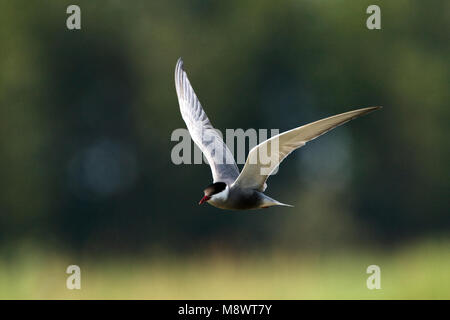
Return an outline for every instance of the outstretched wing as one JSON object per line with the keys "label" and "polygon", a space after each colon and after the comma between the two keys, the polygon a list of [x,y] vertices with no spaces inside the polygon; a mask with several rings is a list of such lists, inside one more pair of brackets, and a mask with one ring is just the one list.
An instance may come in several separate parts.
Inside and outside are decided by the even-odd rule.
{"label": "outstretched wing", "polygon": [[244,188],[249,188],[264,191],[266,187],[266,181],[268,177],[287,156],[294,150],[303,146],[308,142],[346,122],[382,107],[369,107],[344,113],[320,120],[282,133],[263,142],[256,146],[250,151],[243,169],[236,181],[234,185]]}
{"label": "outstretched wing", "polygon": [[186,73],[183,68],[183,62],[181,58],[177,61],[175,72],[175,84],[182,117],[190,133],[192,139],[204,154],[211,168],[214,182],[224,182],[230,184],[234,182],[239,175],[239,171],[233,156],[219,134],[213,127],[202,107],[190,83]]}

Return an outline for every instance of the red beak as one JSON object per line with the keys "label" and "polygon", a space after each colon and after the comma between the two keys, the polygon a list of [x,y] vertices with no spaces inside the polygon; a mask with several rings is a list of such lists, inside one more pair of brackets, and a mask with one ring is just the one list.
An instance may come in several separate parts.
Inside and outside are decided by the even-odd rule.
{"label": "red beak", "polygon": [[200,205],[209,200],[210,198],[210,197],[205,195],[199,202],[199,206]]}

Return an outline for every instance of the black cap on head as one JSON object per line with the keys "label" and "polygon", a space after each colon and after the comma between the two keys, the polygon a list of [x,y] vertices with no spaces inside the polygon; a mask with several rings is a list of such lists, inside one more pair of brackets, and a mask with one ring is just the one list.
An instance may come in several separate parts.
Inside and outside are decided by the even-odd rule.
{"label": "black cap on head", "polygon": [[204,191],[205,195],[210,197],[215,194],[216,194],[222,191],[227,187],[226,183],[220,182],[215,182],[217,183],[210,184]]}

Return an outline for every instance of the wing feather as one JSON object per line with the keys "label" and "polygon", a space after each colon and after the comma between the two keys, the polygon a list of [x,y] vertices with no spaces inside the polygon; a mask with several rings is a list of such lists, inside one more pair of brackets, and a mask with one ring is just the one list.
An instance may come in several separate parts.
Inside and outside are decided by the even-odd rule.
{"label": "wing feather", "polygon": [[190,133],[192,139],[204,154],[211,168],[214,182],[224,182],[230,184],[234,182],[239,175],[239,171],[231,152],[223,141],[219,134],[212,125],[202,107],[190,83],[186,73],[183,68],[183,62],[181,58],[177,62],[175,70],[175,85],[182,117]]}
{"label": "wing feather", "polygon": [[250,151],[243,169],[242,170],[234,185],[244,188],[249,188],[264,191],[266,187],[266,181],[269,176],[290,153],[303,146],[308,142],[333,129],[351,120],[380,108],[382,107],[370,107],[351,111],[323,119],[282,133],[263,142],[256,146]]}

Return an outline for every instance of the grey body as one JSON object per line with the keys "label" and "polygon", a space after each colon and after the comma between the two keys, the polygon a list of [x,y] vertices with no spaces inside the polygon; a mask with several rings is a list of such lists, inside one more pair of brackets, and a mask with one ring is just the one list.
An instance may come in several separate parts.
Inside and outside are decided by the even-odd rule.
{"label": "grey body", "polygon": [[[284,132],[265,141],[250,150],[245,165],[240,173],[231,152],[215,130],[203,109],[195,93],[183,68],[183,61],[179,58],[175,70],[175,83],[181,114],[193,140],[206,157],[211,168],[214,183],[207,187],[204,191],[204,196],[199,204],[206,202],[221,209],[242,210],[265,208],[272,206],[289,206],[267,196],[263,193],[267,187],[266,182],[268,178],[284,159],[293,151],[303,146],[308,142],[333,129],[355,118],[381,108],[382,107],[369,107],[347,112],[330,117]],[[271,156],[269,164],[260,160],[262,150],[271,150]]]}
{"label": "grey body", "polygon": [[267,196],[263,193],[253,189],[244,189],[237,186],[227,186],[228,191],[223,191],[223,197],[220,193],[212,196],[208,203],[214,206],[222,209],[235,210],[247,210],[265,208],[276,205],[283,205],[288,206],[277,201]]}

